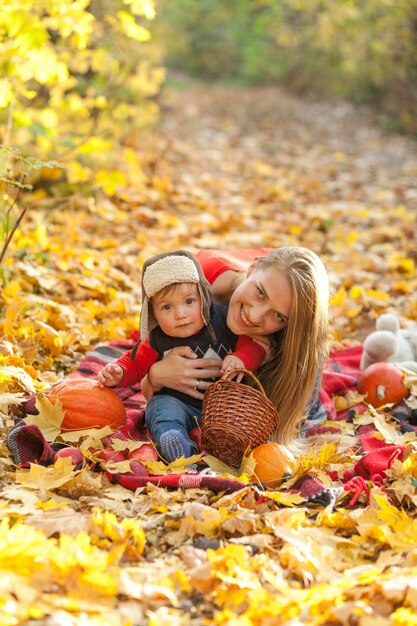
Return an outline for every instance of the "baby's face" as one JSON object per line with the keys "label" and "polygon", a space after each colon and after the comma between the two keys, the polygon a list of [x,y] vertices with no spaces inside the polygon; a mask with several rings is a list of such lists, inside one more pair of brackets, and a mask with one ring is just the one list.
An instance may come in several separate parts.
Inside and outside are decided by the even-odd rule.
{"label": "baby's face", "polygon": [[201,309],[201,298],[196,284],[190,283],[182,283],[173,286],[168,292],[155,294],[151,300],[153,312],[157,323],[168,336],[182,338],[186,338],[196,334],[201,330],[204,325]]}

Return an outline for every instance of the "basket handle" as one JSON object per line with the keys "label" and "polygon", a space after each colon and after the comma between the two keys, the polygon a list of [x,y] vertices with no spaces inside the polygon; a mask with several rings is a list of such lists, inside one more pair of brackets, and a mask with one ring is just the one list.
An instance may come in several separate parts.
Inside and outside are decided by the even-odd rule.
{"label": "basket handle", "polygon": [[253,372],[244,368],[235,368],[224,373],[222,377],[218,380],[223,381],[224,381],[228,379],[231,374],[233,374],[241,372],[250,377],[256,383],[260,390],[267,398],[266,393],[261,383],[258,379]]}

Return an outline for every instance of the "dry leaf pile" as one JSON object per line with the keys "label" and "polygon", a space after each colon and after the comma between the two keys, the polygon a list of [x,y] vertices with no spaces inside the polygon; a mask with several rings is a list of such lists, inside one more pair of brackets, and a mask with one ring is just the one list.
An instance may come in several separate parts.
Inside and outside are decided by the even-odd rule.
{"label": "dry leaf pile", "polygon": [[[375,317],[384,311],[396,311],[403,325],[417,320],[416,226],[417,182],[417,154],[415,141],[379,131],[370,112],[336,102],[299,101],[278,90],[250,90],[191,87],[182,91],[166,91],[161,98],[161,124],[146,136],[129,136],[124,149],[131,155],[127,186],[107,196],[54,197],[41,186],[31,196],[27,220],[17,235],[5,269],[9,280],[1,292],[0,408],[6,432],[16,407],[27,394],[41,391],[76,367],[83,355],[98,343],[128,336],[138,325],[141,263],[152,253],[177,248],[275,246],[291,243],[309,246],[323,257],[333,280],[333,346],[359,341],[374,328]],[[402,434],[388,411],[378,410],[356,417],[343,434],[352,437],[359,426],[371,421],[386,441],[405,446],[404,461],[394,460],[385,485],[368,484],[354,507],[351,493],[341,491],[334,505],[310,504],[282,489],[266,492],[250,485],[229,496],[197,489],[169,491],[153,485],[132,493],[85,467],[74,470],[69,459],[61,459],[52,466],[15,469],[4,443],[0,453],[0,624],[34,626],[158,625],[295,626],[417,626],[417,443],[413,434]],[[328,484],[339,479],[356,458],[329,444],[298,459],[283,489],[310,471]],[[108,433],[85,433],[81,439],[87,456],[88,445]],[[55,440],[60,426],[53,422],[48,437]],[[357,398],[337,399],[354,405]]]}

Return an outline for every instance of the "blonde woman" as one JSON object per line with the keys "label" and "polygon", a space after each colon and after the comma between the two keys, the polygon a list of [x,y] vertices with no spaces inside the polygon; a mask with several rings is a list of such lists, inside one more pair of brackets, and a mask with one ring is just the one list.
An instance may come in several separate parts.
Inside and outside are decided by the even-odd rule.
{"label": "blonde woman", "polygon": [[[291,448],[301,425],[316,398],[320,383],[321,364],[327,353],[326,342],[329,319],[329,283],[325,268],[319,257],[309,249],[296,246],[286,246],[275,249],[260,248],[244,250],[218,251],[210,250],[200,251],[197,255],[206,277],[211,284],[214,302],[228,304],[227,325],[237,335],[246,335],[265,346],[272,358],[256,372],[270,398],[280,413],[280,426],[272,439]],[[198,358],[188,346],[174,348],[167,357],[152,366],[141,386],[147,398],[162,387],[171,387],[200,400],[215,374],[220,375],[219,363],[215,360]]]}

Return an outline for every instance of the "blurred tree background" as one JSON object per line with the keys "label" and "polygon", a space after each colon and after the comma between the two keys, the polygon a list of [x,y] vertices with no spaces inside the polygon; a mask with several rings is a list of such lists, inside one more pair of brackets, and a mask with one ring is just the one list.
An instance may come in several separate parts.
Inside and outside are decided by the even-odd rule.
{"label": "blurred tree background", "polygon": [[360,104],[370,104],[379,110],[382,123],[391,129],[417,133],[417,0],[280,0],[206,0],[199,2],[192,0],[159,0],[155,34],[165,49],[165,65],[169,68],[183,71],[194,76],[213,81],[239,81],[247,85],[272,84],[284,84],[299,93],[315,94],[321,97],[339,96]]}
{"label": "blurred tree background", "polygon": [[128,148],[128,139],[152,124],[158,116],[158,107],[154,99],[165,76],[148,44],[151,39],[149,25],[155,17],[154,0],[5,0],[0,0],[0,142],[4,148],[1,153],[1,175],[15,176],[16,169],[27,169],[27,164],[17,157],[16,148],[34,158],[49,159],[51,155],[65,165],[65,169],[41,168],[40,175],[51,182],[64,179],[70,194],[76,185],[85,184],[110,193],[119,185],[128,184],[128,174],[136,157]]}
{"label": "blurred tree background", "polygon": [[417,129],[417,0],[222,0],[24,0],[0,0],[0,141],[2,145],[21,148],[35,157],[65,160],[67,182],[75,184],[87,182],[99,187],[125,185],[132,154],[123,152],[134,134],[153,124],[158,115],[157,95],[165,79],[165,69],[177,70],[202,80],[230,82],[247,85],[283,84],[299,93],[327,97],[337,95],[359,104],[368,103],[379,109],[382,122],[389,128],[415,134]]}

